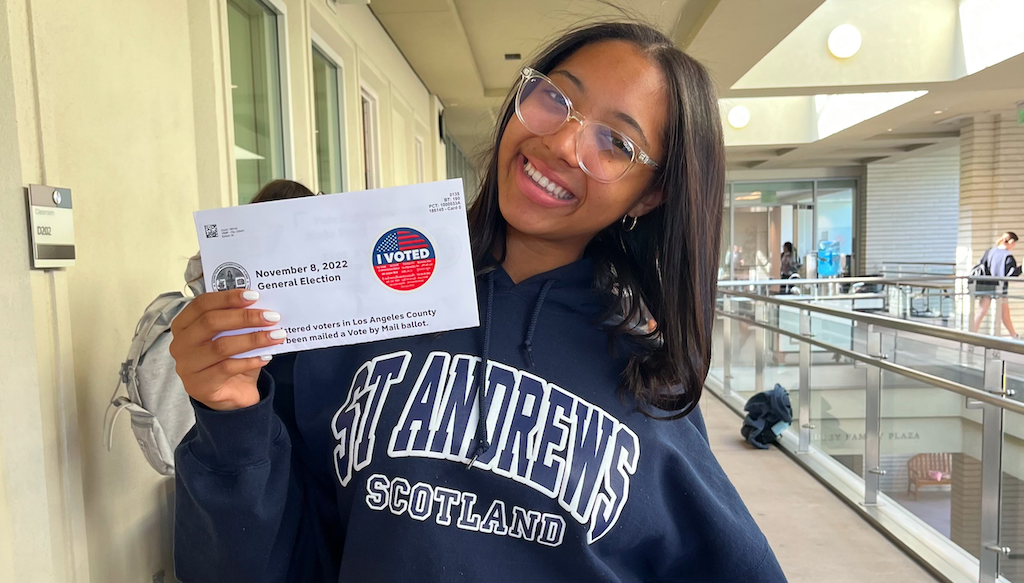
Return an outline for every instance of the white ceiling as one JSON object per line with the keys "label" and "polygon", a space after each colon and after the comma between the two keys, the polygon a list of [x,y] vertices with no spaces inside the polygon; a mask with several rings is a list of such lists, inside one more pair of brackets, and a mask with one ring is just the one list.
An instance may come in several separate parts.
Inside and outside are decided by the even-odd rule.
{"label": "white ceiling", "polygon": [[[750,168],[765,169],[855,166],[870,163],[887,163],[938,152],[947,153],[958,145],[960,129],[967,120],[978,114],[1012,111],[1016,103],[1024,99],[1024,55],[1020,55],[975,74],[952,82],[925,84],[921,88],[930,91],[927,95],[818,141],[804,144],[774,145],[770,147],[748,146],[728,148],[730,169]],[[827,92],[844,89],[832,87]]]}
{"label": "white ceiling", "polygon": [[[519,71],[531,55],[564,30],[588,21],[628,16],[648,21],[674,38],[687,36],[704,11],[719,0],[615,0],[618,9],[598,0],[373,0],[370,7],[430,90],[439,96],[445,106],[446,129],[470,155],[487,146],[498,110],[510,86],[516,81]],[[520,53],[522,60],[505,61],[506,53]]]}
{"label": "white ceiling", "polygon": [[[929,94],[825,138],[809,143],[727,147],[730,169],[774,169],[854,166],[874,162],[885,163],[923,154],[946,152],[956,145],[963,119],[982,112],[1012,110],[1024,97],[1024,54],[957,80],[900,85],[854,86],[731,88],[817,10],[826,0],[616,0],[628,13],[654,24],[710,69],[725,100],[753,96],[806,95],[925,89]],[[561,31],[589,20],[621,16],[621,12],[598,0],[372,0],[371,8],[428,87],[444,103],[447,130],[470,156],[488,146],[497,110],[526,59]],[[505,61],[505,53],[521,53],[523,60]]]}

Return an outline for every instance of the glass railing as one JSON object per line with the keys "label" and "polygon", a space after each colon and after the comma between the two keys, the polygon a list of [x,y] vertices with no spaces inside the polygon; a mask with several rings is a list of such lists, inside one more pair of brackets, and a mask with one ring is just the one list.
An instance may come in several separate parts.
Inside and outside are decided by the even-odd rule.
{"label": "glass railing", "polygon": [[[865,277],[750,281],[742,280],[719,282],[722,288],[744,290],[770,295],[781,295],[800,301],[826,302],[830,305],[857,311],[884,313],[896,318],[965,331],[975,331],[992,336],[1010,336],[1001,314],[1004,303],[1018,334],[1024,335],[1024,278],[972,278],[933,271],[943,269],[948,264],[900,264],[908,267],[899,271],[890,270],[880,276]],[[985,304],[989,305],[980,321],[974,322]],[[986,286],[1000,290],[997,294],[986,290]]]}
{"label": "glass railing", "polygon": [[720,288],[712,365],[706,386],[741,415],[745,400],[777,383],[789,391],[794,419],[778,444],[867,518],[947,581],[967,582],[1024,581],[1024,402],[1024,343],[896,318],[887,314],[856,311],[837,306],[836,295],[813,297],[773,294],[770,283],[752,287],[724,286]]}

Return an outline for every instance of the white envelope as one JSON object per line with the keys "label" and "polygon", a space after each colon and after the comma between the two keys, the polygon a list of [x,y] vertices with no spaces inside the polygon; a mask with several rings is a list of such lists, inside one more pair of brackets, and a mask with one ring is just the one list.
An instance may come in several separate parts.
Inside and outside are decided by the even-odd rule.
{"label": "white envelope", "polygon": [[253,307],[280,312],[282,319],[278,326],[288,332],[287,343],[238,355],[242,357],[290,352],[474,327],[480,325],[463,187],[461,178],[440,182],[254,204],[194,212],[207,291],[245,288],[259,291],[260,299]]}

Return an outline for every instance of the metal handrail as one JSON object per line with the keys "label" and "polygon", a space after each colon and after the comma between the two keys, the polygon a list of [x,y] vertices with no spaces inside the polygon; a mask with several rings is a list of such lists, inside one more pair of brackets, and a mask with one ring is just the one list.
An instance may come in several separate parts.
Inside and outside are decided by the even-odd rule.
{"label": "metal handrail", "polygon": [[887,294],[874,292],[870,293],[855,293],[839,294],[823,296],[797,296],[801,302],[814,301],[814,302],[833,301],[870,300],[868,299],[884,299],[888,297]]}
{"label": "metal handrail", "polygon": [[718,287],[768,286],[789,285],[824,284],[832,283],[839,284],[872,283],[907,285],[915,283],[933,282],[937,280],[949,279],[953,280],[962,279],[974,281],[1020,283],[1024,284],[1024,279],[1018,277],[976,276],[944,274],[932,274],[934,275],[895,278],[883,276],[870,276],[839,278],[785,279],[751,280],[719,280]]}
{"label": "metal handrail", "polygon": [[[992,297],[990,292],[979,292],[967,290],[968,291],[940,291],[942,292],[930,291],[926,292],[928,297],[959,297],[963,296],[980,297]],[[851,299],[871,294],[839,294],[831,296],[815,298],[815,300],[823,300],[831,298]],[[1024,295],[1001,295],[1001,298],[1015,300],[1024,299]],[[944,288],[931,288],[934,289],[946,289]]]}
{"label": "metal handrail", "polygon": [[840,284],[851,283],[894,283],[898,281],[927,281],[933,278],[904,278],[900,279],[877,276],[866,276],[864,277],[834,278],[786,279],[754,280],[721,280],[717,283],[719,287],[732,287],[774,285],[795,285],[818,284],[836,283]]}
{"label": "metal handrail", "polygon": [[970,344],[987,348],[1024,355],[1024,343],[976,333],[967,332],[911,321],[860,312],[856,312],[768,296],[730,290],[718,290],[722,294],[775,304],[870,324],[896,330],[926,335],[959,343]]}
{"label": "metal handrail", "polygon": [[[715,309],[719,315],[795,339],[850,358],[859,362],[867,363],[877,367],[932,386],[954,392],[973,399],[991,404],[1010,411],[1024,415],[1024,403],[1003,397],[959,383],[926,373],[876,357],[840,347],[817,340],[812,337],[789,331],[749,318]],[[1024,346],[1020,352],[1024,354]]]}
{"label": "metal handrail", "polygon": [[950,266],[954,267],[958,264],[954,263],[944,262],[916,262],[894,261],[883,261],[880,265],[916,265],[939,266]]}
{"label": "metal handrail", "polygon": [[[902,269],[896,273],[900,277],[904,277],[909,275],[914,276],[929,276],[941,278],[946,277],[955,277],[956,273],[940,273],[929,271],[909,271],[905,269]],[[882,269],[883,274],[890,274],[890,270]]]}

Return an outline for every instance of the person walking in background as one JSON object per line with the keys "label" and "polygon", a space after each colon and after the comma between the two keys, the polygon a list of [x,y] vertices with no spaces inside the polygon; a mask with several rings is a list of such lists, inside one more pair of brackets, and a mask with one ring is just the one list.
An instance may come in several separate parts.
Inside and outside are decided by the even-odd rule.
{"label": "person walking in background", "polygon": [[736,274],[740,273],[743,268],[746,267],[745,258],[743,252],[742,246],[738,245],[734,245],[731,260]]}
{"label": "person walking in background", "polygon": [[[1018,236],[1013,232],[1006,232],[997,239],[995,246],[987,250],[983,255],[979,265],[985,266],[989,276],[994,277],[1015,277],[1021,275],[1021,270],[1011,252],[1018,240]],[[976,292],[979,297],[979,309],[971,326],[971,332],[977,332],[990,307],[993,297],[1005,298],[1008,294],[1008,282],[978,281],[976,285]],[[1009,303],[1004,300],[1000,302],[1001,306],[1000,311],[1003,324],[1011,337],[1018,338],[1011,319]]]}
{"label": "person walking in background", "polygon": [[[782,279],[790,279],[798,274],[799,264],[792,242],[786,242],[783,246],[783,251],[780,260],[780,273]],[[792,286],[784,285],[781,288],[781,293],[790,293]]]}

